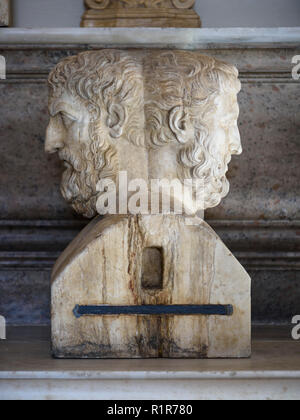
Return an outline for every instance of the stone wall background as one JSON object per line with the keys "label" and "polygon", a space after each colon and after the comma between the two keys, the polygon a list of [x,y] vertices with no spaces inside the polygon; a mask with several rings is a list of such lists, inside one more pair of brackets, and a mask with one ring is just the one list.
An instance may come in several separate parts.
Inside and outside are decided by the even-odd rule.
{"label": "stone wall background", "polygon": [[[300,18],[300,0],[196,0],[195,9],[200,16],[204,27],[282,27],[299,26]],[[14,26],[21,27],[78,27],[84,10],[83,0],[13,0],[14,10]]]}
{"label": "stone wall background", "polygon": [[[245,151],[242,156],[234,158],[230,168],[231,193],[220,206],[207,212],[206,216],[208,221],[252,276],[253,322],[288,323],[295,314],[300,314],[300,201],[299,190],[300,160],[300,82],[291,78],[291,58],[298,53],[294,48],[280,49],[275,47],[271,49],[223,49],[202,51],[237,65],[240,71],[243,88],[239,98],[241,109],[239,124]],[[3,48],[0,52],[7,59],[7,80],[0,82],[1,113],[0,122],[0,312],[10,324],[49,324],[50,274],[55,259],[87,222],[73,214],[60,195],[59,188],[62,167],[56,156],[45,156],[44,149],[45,130],[48,122],[46,81],[48,73],[58,61],[67,55],[74,54],[88,47],[84,46],[57,47],[51,46],[20,47],[12,45]]]}

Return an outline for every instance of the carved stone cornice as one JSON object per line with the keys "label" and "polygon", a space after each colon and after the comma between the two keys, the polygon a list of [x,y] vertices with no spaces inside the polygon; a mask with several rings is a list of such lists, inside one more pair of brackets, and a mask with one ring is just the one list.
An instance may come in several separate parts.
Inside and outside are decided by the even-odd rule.
{"label": "carved stone cornice", "polygon": [[85,0],[87,10],[83,16],[81,26],[86,27],[185,27],[190,28],[197,27],[201,27],[201,22],[199,17],[192,8],[195,4],[195,0]]}
{"label": "carved stone cornice", "polygon": [[190,9],[195,5],[195,0],[85,0],[86,5],[91,9],[95,9],[102,10],[108,8],[116,9],[119,8],[155,8],[153,9],[160,8]]}
{"label": "carved stone cornice", "polygon": [[[247,270],[262,271],[300,271],[300,239],[298,233],[300,226],[300,220],[271,220],[267,221],[259,220],[208,220],[209,224],[220,236],[224,242],[234,253]],[[16,271],[20,270],[39,271],[50,271],[59,255],[74,238],[88,223],[84,220],[0,220],[0,271]]]}

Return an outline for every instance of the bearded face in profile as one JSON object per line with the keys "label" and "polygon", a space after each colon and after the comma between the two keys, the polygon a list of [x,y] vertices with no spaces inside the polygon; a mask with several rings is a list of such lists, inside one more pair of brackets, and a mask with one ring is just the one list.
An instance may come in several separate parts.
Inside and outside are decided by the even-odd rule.
{"label": "bearded face in profile", "polygon": [[87,217],[93,217],[95,213],[97,194],[96,186],[99,179],[106,176],[114,178],[117,168],[116,152],[113,146],[108,141],[109,137],[107,132],[98,127],[98,130],[93,133],[96,123],[92,121],[89,113],[85,106],[74,100],[74,96],[66,93],[58,99],[54,98],[50,99],[51,120],[47,132],[46,150],[50,152],[58,152],[59,157],[65,167],[61,184],[61,191],[65,199],[74,209],[77,213],[82,214]]}
{"label": "bearded face in profile", "polygon": [[238,77],[238,72],[236,68],[214,59],[200,54],[179,51],[173,52],[154,52],[146,70],[146,76],[147,90],[149,99],[146,106],[147,136],[148,142],[152,148],[165,148],[171,145],[176,148],[177,168],[177,176],[182,181],[189,179],[196,181],[202,181],[199,184],[201,191],[193,191],[201,196],[202,210],[217,206],[220,202],[229,192],[229,183],[226,177],[229,163],[233,154],[241,154],[242,150],[241,141],[237,123],[239,112],[237,95],[241,87]]}
{"label": "bearded face in profile", "polygon": [[97,214],[96,203],[99,196],[97,185],[100,179],[109,178],[115,181],[118,170],[118,143],[126,127],[128,139],[134,144],[140,141],[138,134],[140,130],[141,119],[138,118],[141,109],[142,75],[140,66],[125,53],[109,50],[97,52],[87,52],[74,57],[70,57],[59,63],[50,75],[49,80],[50,93],[49,100],[50,123],[47,129],[46,151],[50,153],[58,152],[59,157],[66,167],[62,177],[61,191],[65,199],[74,209],[78,213],[90,218]]}
{"label": "bearded face in profile", "polygon": [[186,180],[201,180],[202,210],[216,206],[228,194],[229,186],[226,175],[232,154],[240,154],[242,150],[237,122],[239,112],[237,97],[240,87],[237,70],[231,66],[200,54],[178,51],[154,51],[139,53],[110,50],[83,53],[63,60],[51,73],[49,79],[50,92],[49,109],[51,117],[47,132],[46,151],[50,153],[57,152],[65,167],[61,187],[63,196],[76,212],[90,218],[97,214],[97,201],[100,194],[97,188],[98,181],[108,178],[116,182],[121,162],[129,165],[130,157],[126,159],[126,153],[130,154],[130,145],[146,148],[148,152],[135,164],[148,168],[147,178],[161,179],[170,176],[178,178],[182,183]]}

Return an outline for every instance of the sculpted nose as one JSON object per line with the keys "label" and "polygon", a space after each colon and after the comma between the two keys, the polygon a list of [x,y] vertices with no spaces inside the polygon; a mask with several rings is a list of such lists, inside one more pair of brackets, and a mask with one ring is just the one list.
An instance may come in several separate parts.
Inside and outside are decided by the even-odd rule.
{"label": "sculpted nose", "polygon": [[56,123],[51,119],[46,131],[46,135],[45,148],[46,153],[55,153],[64,147],[64,142],[62,130],[58,127]]}
{"label": "sculpted nose", "polygon": [[242,148],[241,139],[238,127],[235,127],[231,134],[231,136],[230,151],[232,155],[238,155],[242,154]]}

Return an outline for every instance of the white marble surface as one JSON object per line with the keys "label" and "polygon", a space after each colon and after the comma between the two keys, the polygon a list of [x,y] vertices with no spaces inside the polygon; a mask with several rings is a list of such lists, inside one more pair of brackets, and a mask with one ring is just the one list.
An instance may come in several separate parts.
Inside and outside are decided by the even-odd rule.
{"label": "white marble surface", "polygon": [[256,399],[261,400],[300,400],[300,341],[293,341],[290,337],[290,328],[272,327],[254,327],[253,348],[253,355],[251,359],[241,360],[69,360],[55,360],[50,357],[49,328],[26,328],[8,329],[8,341],[0,341],[0,400],[66,400],[70,399],[97,400],[137,400],[141,399],[196,400]]}
{"label": "white marble surface", "polygon": [[[67,380],[80,380],[84,378],[90,380],[139,380],[143,379],[156,380],[160,379],[163,380],[215,380],[226,379],[253,380],[279,380],[283,379],[300,380],[300,372],[298,371],[248,371],[209,371],[205,372],[199,371],[181,371],[163,370],[157,371],[146,368],[141,371],[128,370],[120,371],[63,371],[65,370],[51,372],[47,371],[34,371],[30,372],[22,371],[6,371],[0,372],[0,380],[28,380],[32,379],[37,380],[58,379]],[[300,397],[300,387],[299,389],[299,399]]]}
{"label": "white marble surface", "polygon": [[25,400],[39,400],[43,401],[52,400],[66,400],[113,401],[127,401],[148,400],[159,401],[163,400],[172,401],[184,401],[197,400],[201,401],[214,400],[295,400],[300,400],[300,380],[278,378],[277,380],[263,379],[246,380],[232,379],[197,380],[181,379],[159,380],[155,379],[97,380],[85,378],[77,380],[50,379],[46,380],[13,380],[0,382],[0,400]]}
{"label": "white marble surface", "polygon": [[299,46],[300,42],[300,27],[294,28],[202,28],[198,29],[158,28],[49,28],[28,29],[18,28],[1,29],[0,34],[0,44],[16,44],[20,45],[45,44],[65,45],[68,44],[95,44],[100,46],[129,47],[137,47],[139,46],[157,48],[177,48],[188,49],[226,47],[268,47],[272,44],[277,47]]}

